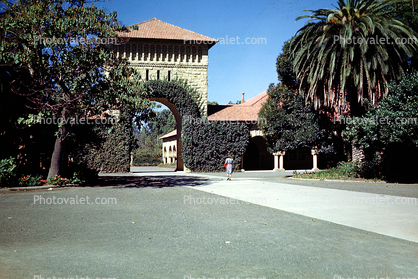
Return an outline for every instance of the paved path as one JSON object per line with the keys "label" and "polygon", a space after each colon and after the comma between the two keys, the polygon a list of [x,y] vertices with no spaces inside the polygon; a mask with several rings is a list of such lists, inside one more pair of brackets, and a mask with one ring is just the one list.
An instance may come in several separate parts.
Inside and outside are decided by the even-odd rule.
{"label": "paved path", "polygon": [[303,186],[244,179],[236,179],[232,181],[222,181],[209,185],[197,186],[192,188],[202,191],[286,211],[351,227],[411,241],[418,242],[418,198],[393,196],[323,188]]}
{"label": "paved path", "polygon": [[[333,200],[338,197],[363,198],[382,192],[387,187],[380,185],[370,186],[369,193],[337,189],[341,184],[328,185],[327,189],[321,187],[319,182],[310,187],[286,183],[288,179],[261,178],[258,172],[243,178],[236,174],[233,181],[225,181],[222,174],[208,174],[163,173],[157,174],[136,173],[119,177],[127,177],[127,183],[104,187],[86,187],[58,188],[51,191],[43,189],[32,191],[0,192],[0,278],[78,278],[169,278],[189,279],[228,278],[319,278],[341,279],[354,278],[418,278],[418,242],[405,239],[416,236],[405,230],[374,233],[380,229],[392,227],[395,218],[400,218],[399,225],[404,227],[415,226],[416,212],[410,222],[408,212],[402,217],[395,207],[366,207],[362,210],[354,210],[361,205],[343,206]],[[54,199],[89,198],[92,204],[40,204],[35,199]],[[386,219],[390,224],[374,223],[372,228],[358,228],[364,212],[367,220],[372,216]],[[397,187],[389,190],[395,193],[407,192],[410,197],[417,194],[415,185]],[[99,204],[93,203],[104,199],[118,202]],[[250,198],[253,203],[241,202]],[[324,202],[317,203],[319,195]],[[238,199],[231,203],[229,197]],[[334,215],[338,220],[329,221]],[[346,183],[344,187],[349,188],[351,184]],[[413,206],[406,210],[417,210]],[[340,226],[341,221],[348,223]]]}
{"label": "paved path", "polygon": [[[351,227],[411,241],[418,243],[418,198],[413,196],[393,195],[388,195],[379,190],[386,186],[385,183],[376,183],[352,182],[354,189],[367,188],[377,185],[381,188],[374,187],[375,193],[360,192],[349,190],[335,189],[295,185],[296,183],[307,182],[306,180],[293,180],[289,185],[289,179],[282,179],[291,175],[293,171],[280,172],[262,171],[235,173],[233,181],[226,181],[224,173],[213,173],[207,174],[178,172],[174,173],[166,173],[166,175],[188,175],[215,179],[216,182],[209,185],[193,186],[194,189],[235,199],[286,211]],[[418,191],[418,185],[409,186],[416,195]],[[138,168],[137,172],[146,171],[147,168]],[[346,182],[331,182],[335,184],[343,184]],[[154,171],[151,175],[162,175]],[[317,186],[325,183],[321,181],[317,182]],[[282,178],[275,181],[271,178]],[[401,187],[396,184],[391,187]],[[404,193],[399,190],[397,194]],[[200,200],[196,202],[204,202]]]}

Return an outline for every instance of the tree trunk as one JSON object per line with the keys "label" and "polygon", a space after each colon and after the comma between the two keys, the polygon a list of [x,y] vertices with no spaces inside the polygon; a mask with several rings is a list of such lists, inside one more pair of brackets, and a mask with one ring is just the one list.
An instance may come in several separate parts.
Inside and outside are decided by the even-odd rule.
{"label": "tree trunk", "polygon": [[[47,179],[48,179],[57,175],[61,175],[62,173],[63,168],[63,164],[65,161],[65,147],[67,130],[64,122],[61,127],[60,126],[58,130],[59,136],[55,139],[54,149],[51,157],[51,161],[48,173]],[[62,114],[63,118],[62,118],[65,122],[65,108]]]}
{"label": "tree trunk", "polygon": [[365,156],[364,151],[363,149],[359,149],[352,145],[352,161],[355,162],[360,163],[364,160]]}

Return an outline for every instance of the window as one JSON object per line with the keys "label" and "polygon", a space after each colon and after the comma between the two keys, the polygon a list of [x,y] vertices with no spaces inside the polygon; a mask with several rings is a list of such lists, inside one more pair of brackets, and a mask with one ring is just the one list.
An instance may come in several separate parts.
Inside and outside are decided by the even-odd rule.
{"label": "window", "polygon": [[118,57],[121,58],[125,57],[124,56],[124,45],[120,45],[119,48],[119,53]]}
{"label": "window", "polygon": [[154,61],[155,55],[156,54],[155,51],[155,47],[156,46],[152,45],[150,47],[150,61]]}
{"label": "window", "polygon": [[171,81],[171,71],[170,70],[168,71],[167,80],[170,81]]}
{"label": "window", "polygon": [[136,44],[133,44],[132,47],[132,60],[136,60],[137,54]]}
{"label": "window", "polygon": [[190,62],[191,58],[190,60],[191,52],[190,48],[188,45],[186,48],[186,62]]}
{"label": "window", "polygon": [[183,62],[184,61],[185,51],[184,47],[180,47],[180,62]]}
{"label": "window", "polygon": [[177,61],[178,60],[179,52],[179,47],[177,46],[175,46],[174,51],[174,61]]}
{"label": "window", "polygon": [[157,80],[161,79],[160,78],[160,70],[157,70]]}
{"label": "window", "polygon": [[168,61],[170,61],[171,63],[173,52],[173,48],[174,47],[170,46],[168,48]]}
{"label": "window", "polygon": [[164,44],[164,46],[162,46],[162,56],[161,60],[164,61],[166,61],[167,52],[167,48]]}
{"label": "window", "polygon": [[143,58],[143,51],[141,43],[139,46],[138,44],[138,60],[142,60]]}
{"label": "window", "polygon": [[125,58],[131,59],[130,58],[130,46],[128,43],[126,46],[126,53]]}
{"label": "window", "polygon": [[144,48],[144,61],[147,61],[148,59],[149,53],[149,49],[148,45],[145,45]]}
{"label": "window", "polygon": [[150,80],[149,79],[149,71],[150,70],[146,69],[146,81]]}
{"label": "window", "polygon": [[198,49],[198,62],[200,63],[202,59],[203,53],[202,54],[202,49],[200,46]]}
{"label": "window", "polygon": [[196,47],[193,47],[192,50],[192,62],[196,62],[196,58],[197,54],[196,51]]}
{"label": "window", "polygon": [[161,46],[157,45],[156,50],[156,61],[160,61],[161,57],[160,59],[161,55]]}

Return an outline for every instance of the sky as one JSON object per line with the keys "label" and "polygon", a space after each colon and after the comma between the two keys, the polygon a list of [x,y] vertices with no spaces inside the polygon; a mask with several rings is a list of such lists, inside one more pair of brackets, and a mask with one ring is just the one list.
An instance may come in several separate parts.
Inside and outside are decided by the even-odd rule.
{"label": "sky", "polygon": [[[305,19],[294,21],[298,16],[310,14],[302,10],[314,10],[324,8],[334,8],[337,2],[336,0],[319,0],[315,1],[299,0],[284,0],[280,1],[266,0],[223,0],[205,1],[201,0],[173,1],[162,0],[146,1],[133,0],[131,1],[114,0],[103,2],[96,2],[96,6],[104,8],[108,12],[117,11],[119,21],[124,25],[128,26],[155,18],[168,23],[220,40],[220,41],[209,50],[208,83],[208,101],[214,101],[224,105],[230,101],[234,103],[242,98],[242,92],[245,92],[245,99],[247,100],[267,90],[269,84],[278,82],[275,62],[285,41],[289,40],[306,22]],[[241,44],[233,43],[225,44],[232,37]]]}

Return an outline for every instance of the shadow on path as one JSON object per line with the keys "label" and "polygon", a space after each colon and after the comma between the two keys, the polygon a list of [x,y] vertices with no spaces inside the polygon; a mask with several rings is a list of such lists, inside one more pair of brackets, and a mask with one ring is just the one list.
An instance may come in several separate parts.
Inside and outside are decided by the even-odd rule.
{"label": "shadow on path", "polygon": [[97,181],[85,186],[102,187],[112,186],[116,188],[135,188],[152,187],[159,188],[179,186],[195,186],[206,185],[211,184],[211,180],[207,178],[191,176],[154,176],[150,177],[138,176],[130,176],[126,175],[122,176],[117,175],[113,176],[103,176],[99,177]]}

